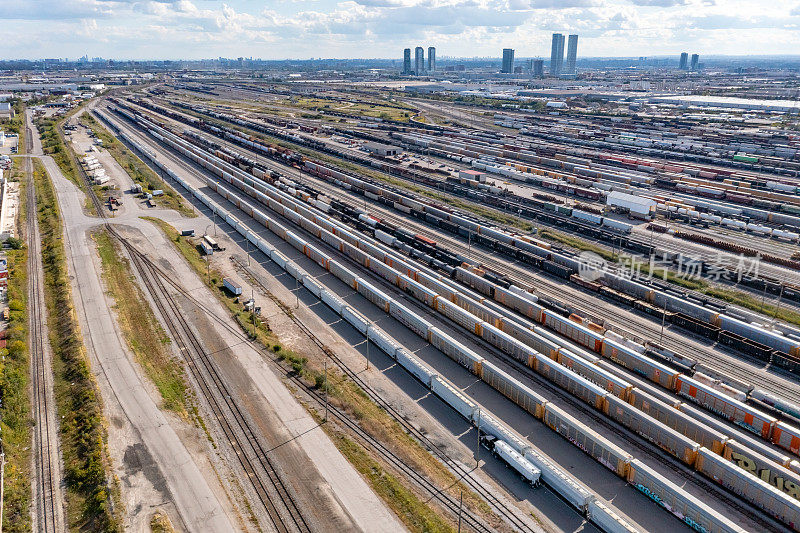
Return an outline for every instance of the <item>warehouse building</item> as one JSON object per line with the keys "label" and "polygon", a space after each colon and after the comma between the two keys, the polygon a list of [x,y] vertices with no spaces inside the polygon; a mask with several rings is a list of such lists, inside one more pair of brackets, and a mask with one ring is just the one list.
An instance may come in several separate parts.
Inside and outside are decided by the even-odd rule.
{"label": "warehouse building", "polygon": [[364,144],[364,149],[369,152],[377,155],[384,156],[394,156],[398,155],[402,152],[401,148],[395,146],[372,142]]}

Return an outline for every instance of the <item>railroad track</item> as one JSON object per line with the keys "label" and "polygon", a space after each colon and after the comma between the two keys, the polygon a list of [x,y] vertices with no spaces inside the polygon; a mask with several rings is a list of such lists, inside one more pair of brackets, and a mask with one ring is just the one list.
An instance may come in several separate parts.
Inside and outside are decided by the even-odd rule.
{"label": "railroad track", "polygon": [[158,268],[156,264],[116,231],[106,218],[103,204],[95,194],[88,177],[79,165],[91,199],[110,234],[121,243],[130,257],[135,268],[145,282],[144,286],[149,293],[196,382],[201,392],[250,482],[260,502],[266,510],[272,524],[278,533],[311,533],[311,529],[291,492],[269,457],[269,448],[262,443],[252,423],[237,402],[235,395],[226,384],[211,356],[187,321],[177,301],[164,284],[164,279],[170,277]]}
{"label": "railroad track", "polygon": [[[591,422],[590,427],[603,427],[622,441],[630,444],[641,453],[638,458],[646,456],[654,463],[664,465],[685,482],[693,485],[704,494],[712,495],[720,502],[756,523],[763,524],[763,531],[783,531],[783,527],[770,518],[756,510],[747,502],[716,484],[700,476],[691,468],[672,456],[665,453],[654,444],[601,414],[512,357],[482,339],[470,339],[482,355],[495,357],[506,370],[520,375],[536,385],[536,390],[546,390],[561,402],[588,418]],[[380,287],[397,298],[402,298],[404,305],[414,309],[417,314],[440,324],[445,324],[445,328],[455,335],[463,334],[459,328],[453,329],[449,323],[422,303],[399,290],[396,286],[377,276],[371,271],[351,260],[337,249],[324,242],[318,244],[330,253],[339,255],[360,276],[367,276],[373,285]],[[304,229],[299,229],[305,236],[312,236]],[[256,205],[244,196],[250,204]]]}
{"label": "railroad track", "polygon": [[[478,480],[471,476],[475,468],[467,468],[461,463],[452,459],[423,433],[410,423],[355,371],[349,367],[306,325],[258,279],[257,274],[238,259],[234,257],[237,268],[245,273],[294,323],[345,375],[353,381],[378,405],[383,409],[410,435],[416,439],[430,453],[439,459],[456,475],[457,479],[469,487],[486,500],[496,513],[504,518],[519,531],[533,531],[523,520],[519,519],[509,506],[500,500]],[[456,499],[433,484],[412,468],[381,442],[375,439],[341,410],[328,404],[322,392],[306,383],[297,375],[289,374],[290,379],[303,388],[321,407],[325,406],[329,412],[333,412],[339,422],[344,424],[405,474],[429,492],[431,496],[447,507],[456,514],[461,514],[467,524],[477,531],[491,530],[477,518],[472,516],[467,518]]]}
{"label": "railroad track", "polygon": [[[744,503],[736,496],[731,495],[719,487],[706,480],[697,477],[694,471],[669,456],[665,461],[664,454],[640,437],[633,435],[611,423],[584,405],[574,405],[579,400],[569,397],[565,391],[553,391],[577,409],[593,419],[597,423],[603,424],[613,432],[618,434],[627,442],[632,442],[646,454],[659,463],[667,463],[670,469],[674,471],[684,479],[693,483],[705,494],[713,494],[728,507],[755,521],[756,523],[763,524],[766,529],[778,531],[782,529]],[[505,365],[510,365],[544,387],[550,389],[555,386],[541,381],[544,380],[530,369],[519,364],[506,355],[502,355],[491,346],[488,350],[502,360]],[[409,301],[415,308],[420,308],[421,304]],[[387,285],[377,280],[380,285]],[[333,249],[326,245],[322,245],[327,248]],[[402,296],[407,301],[408,297]],[[429,310],[424,310],[426,314]],[[392,292],[396,292],[395,288]]]}
{"label": "railroad track", "polygon": [[[451,459],[421,432],[417,430],[389,405],[354,372],[321,342],[317,336],[292,313],[286,314],[307,334],[345,374],[355,381],[408,432],[445,463],[462,482],[486,499],[498,514],[520,531],[533,531],[527,524],[477,480],[472,478],[470,469]],[[321,406],[326,405],[329,413],[368,444],[393,466],[409,477],[456,516],[460,516],[465,525],[478,532],[490,532],[495,530],[470,511],[464,509],[456,498],[435,485],[405,462],[385,445],[366,432],[345,412],[327,403],[322,393],[307,384],[297,376],[290,374],[290,379],[300,386]],[[241,340],[264,354],[251,340],[238,329],[232,328],[205,306],[197,301],[126,240],[117,234],[116,238],[122,242],[140,273],[144,270],[143,279],[152,280],[160,294],[168,294],[164,280],[171,285],[173,289],[220,323]],[[286,372],[266,353],[266,359],[273,362],[281,372]],[[286,306],[276,300],[283,310],[287,311]],[[171,331],[173,338],[180,338],[180,331],[177,335]],[[274,299],[274,298],[259,281],[260,286]],[[169,316],[159,307],[159,314]],[[151,295],[158,305],[157,295]],[[231,394],[225,394],[225,398],[230,399]],[[186,350],[181,346],[181,352],[185,354]]]}
{"label": "railroad track", "polygon": [[[569,303],[579,308],[592,318],[593,313],[587,311],[597,307],[596,297],[584,295],[582,291],[564,291],[561,283],[553,282],[542,276],[534,276],[525,272],[531,266],[525,265],[521,268],[516,268],[517,261],[511,263],[495,259],[491,254],[476,252],[480,254],[481,262],[516,282],[534,287],[549,297]],[[611,329],[638,342],[659,340],[659,344],[677,353],[686,352],[686,342],[680,337],[689,337],[700,341],[705,340],[690,334],[675,334],[666,329],[662,335],[661,327],[646,319],[631,323],[630,318],[617,310],[614,304],[605,304],[603,308],[604,317],[612,319]],[[757,366],[764,363],[744,354],[717,347],[716,349],[731,355],[731,359],[721,363],[717,354],[709,348],[693,352],[693,356],[708,367],[748,383],[753,379],[752,369],[737,362],[732,357],[753,362]],[[395,222],[401,227],[414,225],[421,234],[448,242],[448,246],[462,252],[470,252],[470,248],[458,240],[410,220],[391,214],[382,206],[370,200],[370,203],[389,219]],[[800,404],[800,387],[787,387],[782,383],[771,380],[764,380],[761,384],[761,388]],[[238,152],[246,152],[266,166],[285,172],[287,168],[247,149],[218,137],[215,141]],[[321,189],[336,197],[353,201],[353,197],[322,180],[309,175],[316,185]],[[793,381],[791,374],[780,369],[770,369],[775,373]],[[170,122],[176,122],[170,117],[161,117]],[[294,173],[288,173],[287,177],[294,179]],[[480,245],[476,245],[476,249],[480,250]]]}
{"label": "railroad track", "polygon": [[[552,282],[544,277],[534,276],[525,272],[529,266],[525,264],[523,269],[514,268],[518,261],[511,263],[497,260],[490,254],[481,253],[481,261],[495,270],[515,281],[535,287],[548,296],[571,304],[579,308],[585,313],[590,309],[596,308],[597,304],[593,297],[583,295],[582,291],[564,291],[561,283]],[[666,328],[662,336],[661,327],[647,320],[641,320],[631,324],[630,317],[617,311],[614,304],[603,306],[603,315],[614,320],[610,329],[639,342],[658,339],[661,345],[677,353],[683,353],[686,349],[685,341],[680,337],[689,337],[700,341],[704,340],[688,333],[679,335],[671,333]],[[732,358],[720,364],[719,357],[709,348],[693,352],[693,356],[708,367],[748,383],[753,379],[752,369],[739,363]],[[763,389],[800,404],[800,388],[787,387],[782,383],[771,380],[764,380],[761,384]],[[288,168],[262,157],[254,152],[218,137],[215,141],[238,152],[245,152],[255,156],[256,160],[269,167],[284,171]],[[448,236],[444,239],[442,233],[431,231],[429,227],[417,225],[419,232],[427,236],[433,235],[440,240],[447,240],[450,246],[462,252],[470,250],[463,243]],[[739,359],[751,361],[757,366],[764,363],[749,356],[718,347],[717,349]],[[396,221],[400,227],[409,225],[409,219],[402,219],[392,215],[387,215],[389,219]],[[333,186],[324,181],[311,176],[316,185],[325,184],[324,190],[329,192],[333,190]],[[782,369],[770,369],[775,373],[793,381],[793,376]],[[354,199],[345,193],[337,191],[333,193],[339,198]],[[170,122],[176,122],[170,117],[161,117]],[[379,210],[386,215],[386,210],[380,206]],[[374,207],[376,202],[370,202]],[[593,313],[588,313],[591,319]]]}
{"label": "railroad track", "polygon": [[[28,181],[26,189],[27,201],[28,272],[29,332],[35,427],[34,431],[35,443],[34,460],[35,464],[36,526],[39,531],[55,533],[61,531],[63,518],[59,487],[61,478],[61,470],[58,455],[58,430],[54,418],[49,415],[56,408],[49,381],[52,376],[52,370],[45,351],[45,342],[48,337],[46,327],[46,313],[42,283],[41,244],[38,230],[35,187],[32,175],[32,161],[26,157],[25,162]],[[27,128],[26,139],[27,151],[31,152],[31,129]]]}

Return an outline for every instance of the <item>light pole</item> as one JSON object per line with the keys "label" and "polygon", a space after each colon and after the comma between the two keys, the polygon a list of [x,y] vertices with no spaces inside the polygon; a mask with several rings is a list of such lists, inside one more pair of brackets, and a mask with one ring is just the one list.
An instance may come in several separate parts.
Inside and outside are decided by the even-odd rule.
{"label": "light pole", "polygon": [[476,426],[477,434],[476,460],[476,468],[478,468],[480,463],[480,457],[479,459],[480,449],[480,432],[481,412],[479,407],[476,412],[478,413]]}
{"label": "light pole", "polygon": [[367,330],[367,334],[365,338],[366,346],[366,366],[365,371],[368,371],[370,366],[370,352],[369,343],[370,345],[369,338],[369,327]]}
{"label": "light pole", "polygon": [[254,289],[252,285],[251,286],[251,316],[253,328],[253,337],[255,340],[256,336],[256,327],[255,308],[254,293]]}

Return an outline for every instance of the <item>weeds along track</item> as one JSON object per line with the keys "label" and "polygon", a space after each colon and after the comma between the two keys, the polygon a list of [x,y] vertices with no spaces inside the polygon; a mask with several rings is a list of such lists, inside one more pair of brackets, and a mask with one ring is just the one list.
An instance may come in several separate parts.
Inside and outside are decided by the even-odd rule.
{"label": "weeds along track", "polygon": [[[41,280],[43,275],[41,261],[41,243],[38,231],[35,187],[32,170],[32,160],[25,159],[26,173],[29,178],[27,186],[27,212],[26,221],[28,241],[28,300],[30,351],[35,425],[34,432],[35,493],[36,526],[39,531],[57,533],[62,520],[59,485],[61,477],[58,455],[58,430],[55,418],[50,416],[51,410],[55,410],[55,402],[49,390],[51,369],[47,362],[45,351],[45,344],[47,337],[44,296]],[[27,129],[27,138],[31,136],[30,128]]]}

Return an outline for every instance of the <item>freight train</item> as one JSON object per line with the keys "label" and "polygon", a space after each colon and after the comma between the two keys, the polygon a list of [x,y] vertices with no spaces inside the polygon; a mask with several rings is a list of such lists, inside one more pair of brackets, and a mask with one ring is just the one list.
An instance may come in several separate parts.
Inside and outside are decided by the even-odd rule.
{"label": "freight train", "polygon": [[[527,360],[535,359],[535,370],[600,409],[615,402],[617,397],[554,361],[504,334],[499,330],[432,291],[412,278],[414,267],[355,236],[328,217],[316,214],[263,182],[256,181],[219,159],[183,145],[163,132],[152,133],[155,137],[169,144],[230,183],[244,190],[260,201],[388,281],[403,286],[420,300],[434,305],[437,310],[466,329],[473,330],[500,348],[506,343],[527,351]],[[534,415],[546,412],[545,406],[531,390],[520,389],[520,383],[496,372],[492,364],[444,334],[425,320],[384,295],[372,285],[368,285],[367,297],[401,322],[486,381],[492,383],[500,376],[499,390],[519,403],[520,398]],[[715,465],[714,480],[749,499],[762,495],[757,503],[769,513],[784,521],[793,521],[790,497],[752,476],[752,480],[727,461]],[[266,225],[310,258],[359,290],[361,284],[358,278],[336,262],[315,246],[304,241],[294,233],[279,225],[214,181],[208,180],[209,186]],[[687,447],[676,449],[681,459],[707,475],[697,444],[688,443]],[[652,483],[650,472],[635,460],[629,460],[623,471],[627,479],[639,487],[644,487],[635,480],[640,476]],[[695,510],[667,505],[683,516],[690,516],[684,510],[696,514]],[[236,220],[231,225],[241,232],[241,224]],[[364,329],[368,334],[370,321],[363,320]],[[773,499],[763,500],[765,490]],[[626,388],[628,398],[632,391]],[[753,480],[755,488],[748,485]],[[619,405],[631,405],[624,401]],[[681,500],[681,507],[687,503]]]}
{"label": "freight train", "polygon": [[[608,242],[617,247],[624,248],[647,255],[652,255],[656,249],[636,238],[622,236],[616,231],[611,231],[570,218],[571,213],[564,212],[565,206],[552,206],[545,202],[536,199],[520,198],[520,203],[492,194],[480,194],[467,188],[451,187],[452,192],[512,213],[554,224],[579,232],[583,235]],[[251,121],[175,102],[174,105],[206,114],[214,118],[234,123],[298,144],[355,161],[362,165],[374,167],[394,175],[433,187],[441,187],[441,182],[424,174],[390,163],[351,153],[340,153],[311,138],[282,132]],[[209,124],[199,119],[184,116],[169,109],[143,101],[135,101],[140,105],[247,147],[277,160],[301,167],[308,158],[284,147],[268,143],[235,130]],[[790,299],[800,300],[800,288],[773,281],[761,276],[757,278],[744,277],[741,283]],[[379,184],[380,189],[393,189]]]}

